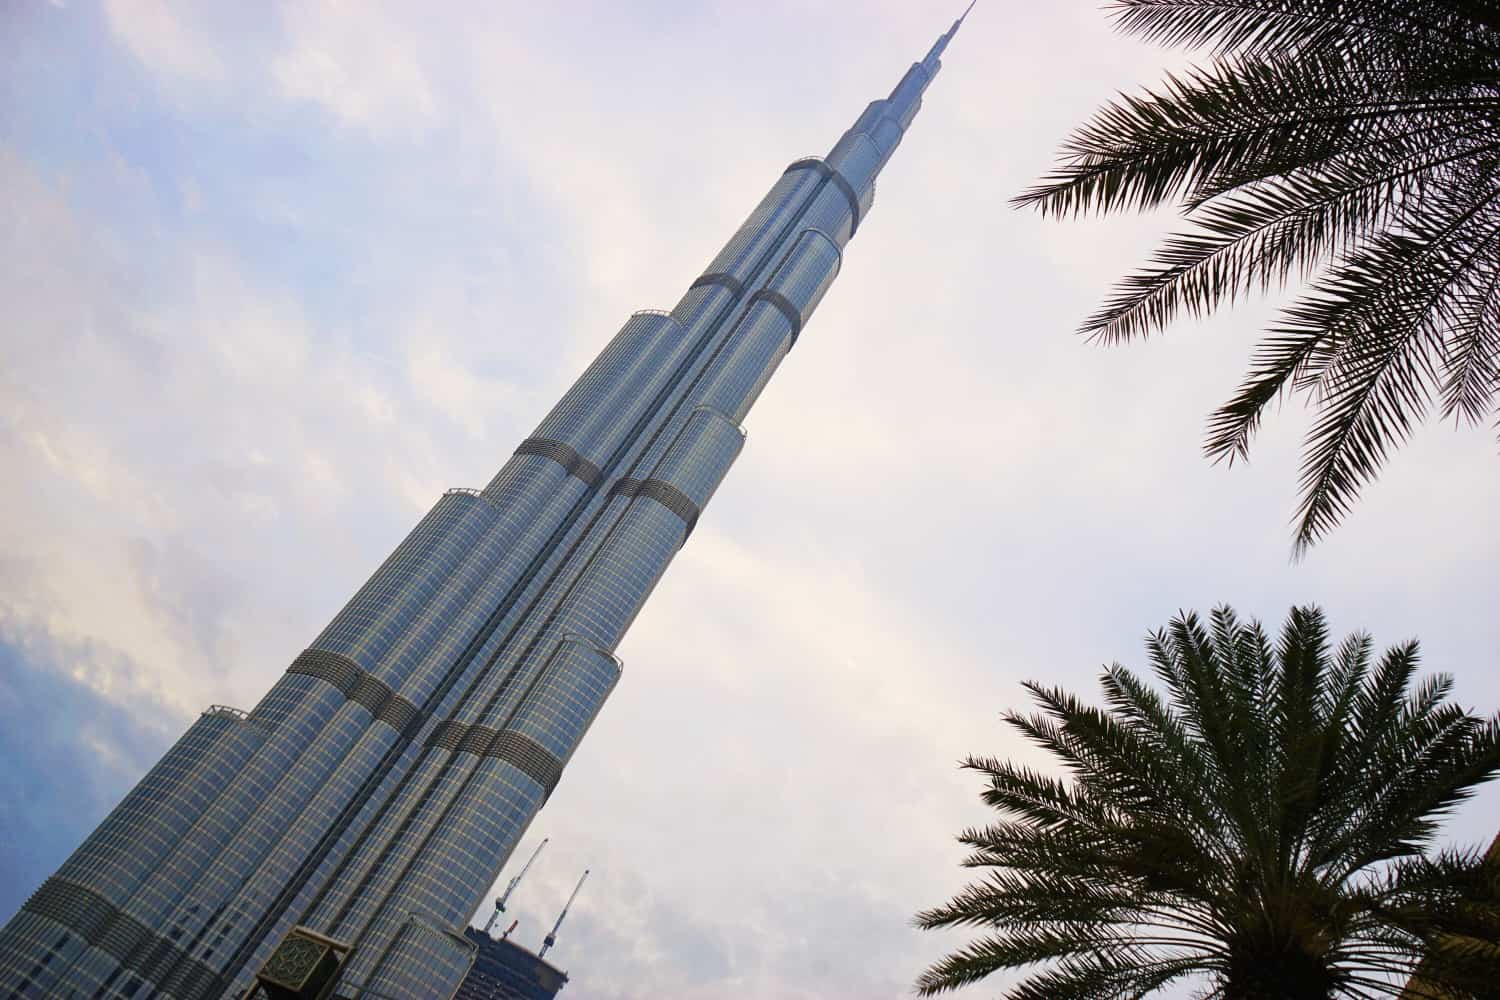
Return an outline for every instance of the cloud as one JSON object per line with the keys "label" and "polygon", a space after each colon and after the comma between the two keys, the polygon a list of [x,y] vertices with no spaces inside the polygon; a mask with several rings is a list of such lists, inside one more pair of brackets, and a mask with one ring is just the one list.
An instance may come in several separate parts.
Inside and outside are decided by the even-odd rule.
{"label": "cloud", "polygon": [[331,114],[338,122],[384,137],[399,134],[419,134],[434,124],[438,109],[429,81],[417,54],[420,24],[401,23],[386,8],[350,5],[330,0],[285,5],[286,46],[270,65],[270,75],[282,97],[293,102],[308,102]]}
{"label": "cloud", "polygon": [[196,30],[189,20],[182,17],[185,6],[165,0],[106,0],[104,8],[112,29],[137,59],[154,71],[196,82],[218,80],[225,76],[226,66],[215,49],[220,40]]}
{"label": "cloud", "polygon": [[189,720],[153,702],[122,702],[117,692],[101,693],[75,678],[100,673],[111,654],[87,645],[60,647],[33,633],[19,634],[7,627],[8,640],[0,641],[0,707],[8,722],[0,731],[0,759],[25,764],[0,770],[0,910],[8,913],[18,908],[165,749]]}
{"label": "cloud", "polygon": [[[0,282],[14,322],[4,380],[0,456],[29,486],[0,500],[4,620],[13,627],[42,629],[62,642],[102,642],[140,668],[126,675],[107,669],[89,681],[99,690],[142,687],[186,711],[212,700],[253,701],[297,648],[285,628],[305,642],[351,581],[320,579],[311,569],[322,560],[342,561],[373,509],[358,494],[378,495],[376,506],[410,518],[446,486],[432,441],[444,431],[454,392],[444,384],[426,420],[395,422],[392,409],[435,395],[420,371],[387,368],[369,343],[361,353],[314,335],[302,309],[283,293],[253,286],[221,246],[182,240],[169,255],[177,279],[164,289],[143,289],[124,276],[124,263],[101,248],[110,241],[86,235],[64,193],[13,155],[0,158],[0,175],[16,198],[6,203],[10,256],[18,263]],[[452,355],[432,349],[429,354],[465,380],[474,419],[481,419],[505,398],[504,379],[481,379],[453,366]],[[343,520],[342,528],[305,541],[293,524],[314,511]],[[391,344],[405,335],[391,323]],[[247,590],[245,573],[261,581]]]}

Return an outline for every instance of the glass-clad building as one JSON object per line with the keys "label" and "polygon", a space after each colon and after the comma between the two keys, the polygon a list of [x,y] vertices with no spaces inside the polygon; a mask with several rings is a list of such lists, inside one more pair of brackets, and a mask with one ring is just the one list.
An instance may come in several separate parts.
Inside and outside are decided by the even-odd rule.
{"label": "glass-clad building", "polygon": [[793,161],[672,310],[637,312],[485,487],[448,490],[250,713],[211,707],[0,931],[0,999],[315,996],[335,977],[332,996],[424,999],[451,995],[474,961],[473,945],[461,932],[621,675],[616,646],[741,450],[743,418],[799,336],[841,267],[844,249],[871,211],[876,176],[903,139],[961,17],[885,98],[871,102],[825,156]]}
{"label": "glass-clad building", "polygon": [[475,959],[471,969],[460,985],[453,1000],[552,1000],[568,981],[567,974],[536,954],[508,939],[497,939],[480,929],[469,927],[464,930],[465,937],[475,946]]}

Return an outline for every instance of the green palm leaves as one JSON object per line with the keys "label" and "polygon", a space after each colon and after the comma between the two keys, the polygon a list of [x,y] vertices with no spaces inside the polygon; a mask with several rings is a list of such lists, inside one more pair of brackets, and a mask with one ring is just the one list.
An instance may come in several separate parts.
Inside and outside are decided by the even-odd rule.
{"label": "green palm leaves", "polygon": [[[1369,636],[1355,635],[1332,647],[1321,611],[1294,609],[1274,646],[1262,629],[1223,607],[1206,624],[1188,613],[1147,641],[1158,688],[1117,664],[1102,675],[1106,708],[1096,708],[1059,689],[1027,684],[1041,711],[1005,714],[1005,722],[1060,761],[1069,776],[1061,780],[1008,761],[973,756],[963,764],[988,780],[982,799],[1003,814],[1000,822],[959,836],[973,851],[965,863],[986,873],[948,903],[918,915],[921,927],[973,926],[991,933],[933,966],[917,983],[924,995],[952,989],[1007,968],[1041,965],[1006,995],[1014,999],[1139,997],[1181,977],[1196,976],[1223,999],[1390,996],[1432,941],[1443,940],[1493,978],[1495,958],[1455,944],[1488,937],[1500,912],[1494,874],[1471,855],[1422,856],[1442,817],[1500,770],[1500,719],[1482,720],[1446,702],[1452,682],[1442,675],[1413,684],[1419,658],[1415,641],[1392,648],[1377,660]],[[1474,964],[1456,961],[1432,976],[1454,991],[1475,980]]]}
{"label": "green palm leaves", "polygon": [[1127,340],[1164,326],[1182,312],[1199,315],[1248,293],[1307,276],[1312,284],[1267,333],[1240,388],[1210,419],[1205,450],[1218,460],[1244,457],[1266,406],[1287,391],[1303,393],[1317,410],[1304,453],[1296,547],[1300,552],[1335,526],[1365,484],[1435,405],[1444,417],[1482,424],[1500,411],[1500,3],[1438,0],[1115,0],[1119,27],[1159,42],[1211,49],[1209,65],[1108,105],[1064,143],[1062,166],[1016,200],[1051,215],[1181,205],[1190,228],[1167,239],[1145,269],[1126,277],[1081,330],[1105,343]]}

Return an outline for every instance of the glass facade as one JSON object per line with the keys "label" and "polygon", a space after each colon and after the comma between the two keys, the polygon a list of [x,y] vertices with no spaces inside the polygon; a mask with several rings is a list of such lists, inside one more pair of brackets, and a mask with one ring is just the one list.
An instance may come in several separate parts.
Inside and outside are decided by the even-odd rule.
{"label": "glass facade", "polygon": [[334,994],[341,997],[450,996],[474,958],[459,932],[561,777],[564,767],[621,675],[613,651],[741,450],[740,422],[797,339],[842,265],[843,250],[872,207],[875,179],[910,125],[957,22],[885,99],[872,102],[826,157],[794,161],[672,311],[637,312],[485,488],[448,491],[249,714],[216,707],[206,712],[0,932],[0,999],[170,997],[182,1000],[246,995],[277,944],[297,925],[352,946]]}
{"label": "glass facade", "polygon": [[474,964],[455,995],[455,1000],[552,1000],[568,981],[567,975],[550,963],[508,939],[496,939],[480,930],[471,927],[465,929],[465,936],[476,948]]}

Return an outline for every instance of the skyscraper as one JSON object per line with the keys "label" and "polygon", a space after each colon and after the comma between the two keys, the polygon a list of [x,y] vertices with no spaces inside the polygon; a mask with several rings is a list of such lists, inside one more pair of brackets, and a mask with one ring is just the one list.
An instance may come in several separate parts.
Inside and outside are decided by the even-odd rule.
{"label": "skyscraper", "polygon": [[216,706],[207,710],[0,932],[0,997],[238,997],[259,984],[275,997],[314,997],[332,976],[337,996],[415,998],[449,996],[473,961],[473,946],[460,931],[540,807],[620,675],[617,644],[742,448],[741,422],[839,271],[843,249],[871,210],[876,176],[903,138],[962,16],[902,78],[888,98],[873,101],[825,157],[794,161],[672,311],[637,312],[486,487],[448,491],[250,713]]}

